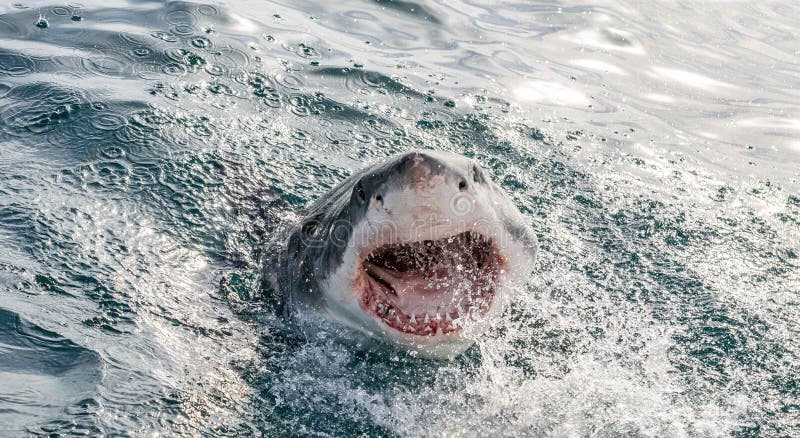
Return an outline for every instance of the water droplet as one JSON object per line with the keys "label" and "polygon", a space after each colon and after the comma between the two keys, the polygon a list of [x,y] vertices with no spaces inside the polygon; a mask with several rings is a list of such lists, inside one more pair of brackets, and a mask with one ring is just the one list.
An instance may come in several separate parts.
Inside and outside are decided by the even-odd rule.
{"label": "water droplet", "polygon": [[193,26],[184,24],[178,24],[170,28],[170,32],[174,35],[183,36],[187,36],[193,34],[195,30]]}
{"label": "water droplet", "polygon": [[208,16],[216,15],[219,13],[218,12],[217,8],[211,5],[202,5],[198,6],[197,11],[201,14]]}
{"label": "water droplet", "polygon": [[208,48],[212,46],[212,41],[209,39],[205,37],[200,36],[192,39],[191,44],[196,47],[199,48],[203,49]]}

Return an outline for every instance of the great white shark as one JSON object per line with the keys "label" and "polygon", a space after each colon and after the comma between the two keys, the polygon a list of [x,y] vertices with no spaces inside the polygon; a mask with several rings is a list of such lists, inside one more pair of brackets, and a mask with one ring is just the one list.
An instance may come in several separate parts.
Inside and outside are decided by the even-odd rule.
{"label": "great white shark", "polygon": [[361,169],[322,196],[308,208],[307,213],[290,231],[272,258],[276,263],[265,265],[265,275],[280,294],[283,313],[296,322],[320,318],[342,324],[370,337],[438,359],[452,358],[467,349],[491,320],[502,314],[503,304],[532,270],[538,241],[531,227],[507,195],[473,159],[448,152],[425,150],[402,153]]}

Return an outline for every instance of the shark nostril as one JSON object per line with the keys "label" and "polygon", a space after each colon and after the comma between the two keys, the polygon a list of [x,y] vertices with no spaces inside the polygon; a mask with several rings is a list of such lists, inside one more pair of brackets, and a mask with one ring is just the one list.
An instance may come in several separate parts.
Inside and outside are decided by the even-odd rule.
{"label": "shark nostril", "polygon": [[365,190],[361,181],[359,181],[354,188],[355,194],[359,201],[363,203],[366,199],[366,195]]}
{"label": "shark nostril", "polygon": [[477,165],[473,165],[472,173],[473,175],[473,179],[475,183],[482,183],[483,181],[483,175],[480,169]]}
{"label": "shark nostril", "polygon": [[459,190],[464,191],[462,190],[466,190],[467,186],[467,182],[465,180],[461,180],[459,183]]}

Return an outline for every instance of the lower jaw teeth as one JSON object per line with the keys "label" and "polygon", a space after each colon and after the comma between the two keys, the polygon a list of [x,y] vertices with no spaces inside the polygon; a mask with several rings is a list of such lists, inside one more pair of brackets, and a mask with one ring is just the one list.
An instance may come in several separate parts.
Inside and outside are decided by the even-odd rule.
{"label": "lower jaw teeth", "polygon": [[475,297],[471,297],[465,302],[457,302],[450,311],[440,306],[437,312],[426,312],[406,313],[396,308],[392,303],[376,300],[371,302],[373,311],[378,318],[387,325],[405,333],[428,336],[437,336],[443,334],[448,334],[464,327],[466,321],[478,321],[480,317],[490,306],[490,300]]}

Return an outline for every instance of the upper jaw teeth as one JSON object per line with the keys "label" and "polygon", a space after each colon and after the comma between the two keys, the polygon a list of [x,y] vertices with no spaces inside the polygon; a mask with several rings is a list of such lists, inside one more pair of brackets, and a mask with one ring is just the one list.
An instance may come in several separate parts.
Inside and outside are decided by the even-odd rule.
{"label": "upper jaw teeth", "polygon": [[494,238],[475,231],[464,231],[446,235],[442,237],[437,237],[431,236],[426,239],[414,240],[402,242],[375,244],[361,250],[361,254],[368,260],[372,259],[377,256],[380,252],[389,248],[394,247],[404,250],[410,250],[418,247],[422,245],[430,247],[434,241],[447,241],[451,242],[467,235],[474,241],[480,243],[491,242]]}
{"label": "upper jaw teeth", "polygon": [[[385,324],[405,333],[426,336],[452,333],[463,326],[464,321],[472,320],[488,312],[495,290],[486,286],[494,284],[498,261],[492,238],[476,232],[464,232],[444,239],[385,245],[375,248],[357,263],[362,276],[357,278],[359,282],[364,281],[364,292],[361,304],[376,315]],[[472,291],[461,298],[462,288],[454,286],[459,280],[464,282],[464,290]]]}

